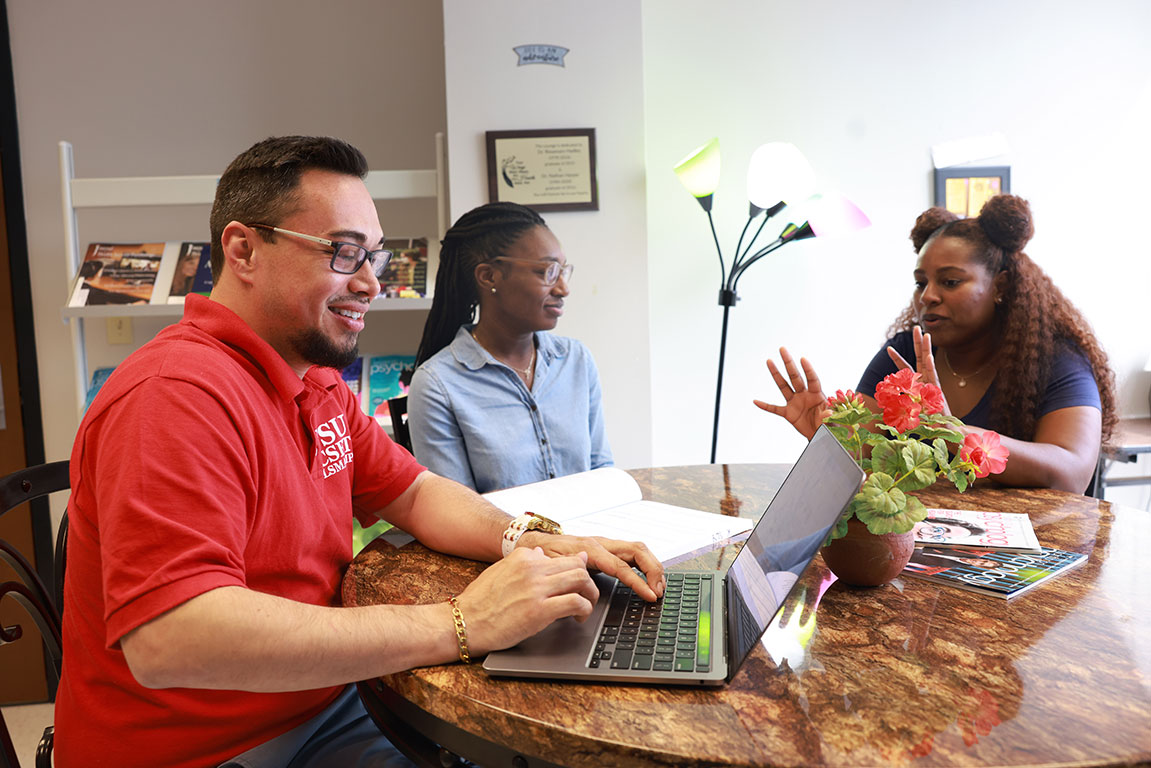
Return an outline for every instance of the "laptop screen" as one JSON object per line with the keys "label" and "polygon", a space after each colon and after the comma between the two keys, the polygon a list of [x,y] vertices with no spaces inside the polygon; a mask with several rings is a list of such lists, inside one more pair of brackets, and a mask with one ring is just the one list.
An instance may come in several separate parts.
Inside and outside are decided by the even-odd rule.
{"label": "laptop screen", "polygon": [[862,470],[825,427],[821,427],[800,456],[729,569],[726,580],[728,656],[729,675],[738,670],[773,619],[799,577],[818,551],[829,530],[860,486],[864,476]]}

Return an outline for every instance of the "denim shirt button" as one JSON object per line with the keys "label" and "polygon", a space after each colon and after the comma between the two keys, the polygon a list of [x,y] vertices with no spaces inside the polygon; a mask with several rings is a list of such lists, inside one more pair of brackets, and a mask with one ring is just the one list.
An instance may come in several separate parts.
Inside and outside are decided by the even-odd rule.
{"label": "denim shirt button", "polygon": [[555,476],[554,472],[549,472],[549,479],[554,479],[555,477]]}
{"label": "denim shirt button", "polygon": [[531,405],[530,403],[530,410],[535,413],[538,409],[536,404],[532,403]]}
{"label": "denim shirt button", "polygon": [[541,441],[541,445],[545,445],[547,444],[547,440],[546,438],[542,438]]}

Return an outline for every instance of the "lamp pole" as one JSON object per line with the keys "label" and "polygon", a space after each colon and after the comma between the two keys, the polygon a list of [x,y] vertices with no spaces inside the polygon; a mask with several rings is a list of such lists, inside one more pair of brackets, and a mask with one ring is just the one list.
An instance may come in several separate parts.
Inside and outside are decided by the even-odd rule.
{"label": "lamp pole", "polygon": [[[789,242],[815,236],[810,226],[806,223],[799,227],[789,223],[775,241],[749,256],[751,248],[767,220],[784,208],[785,204],[781,202],[766,211],[752,204],[749,211],[749,216],[736,249],[736,257],[729,272],[726,268],[713,223],[712,231],[721,265],[721,285],[718,302],[723,308],[714,411],[710,461],[713,465],[716,460],[727,334],[730,308],[739,300],[736,289],[740,278],[747,268],[763,257]],[[740,254],[743,239],[751,223],[761,213],[765,213],[764,220],[746,249]],[[710,223],[712,216],[709,207],[707,212]]]}

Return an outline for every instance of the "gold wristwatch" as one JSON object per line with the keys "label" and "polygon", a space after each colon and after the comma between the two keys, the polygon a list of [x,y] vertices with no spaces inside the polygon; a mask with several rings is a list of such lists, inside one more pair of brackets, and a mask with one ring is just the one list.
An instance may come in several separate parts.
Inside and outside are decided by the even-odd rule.
{"label": "gold wristwatch", "polygon": [[505,557],[511,553],[520,537],[528,531],[537,530],[544,533],[562,535],[562,527],[556,522],[546,517],[533,512],[527,512],[514,519],[504,531],[501,544],[502,554]]}

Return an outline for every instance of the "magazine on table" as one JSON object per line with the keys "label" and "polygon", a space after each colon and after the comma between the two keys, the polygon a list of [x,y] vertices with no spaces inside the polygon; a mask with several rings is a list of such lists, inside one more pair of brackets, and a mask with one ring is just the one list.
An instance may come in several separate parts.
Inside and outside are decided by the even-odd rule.
{"label": "magazine on table", "polygon": [[955,547],[992,549],[1008,552],[1042,553],[1028,514],[991,511],[937,509],[927,509],[927,518],[916,525],[914,530],[916,547],[951,548]]}
{"label": "magazine on table", "polygon": [[1043,546],[1040,554],[1009,552],[1001,550],[924,547],[915,549],[910,561],[903,571],[903,575],[948,585],[971,591],[1007,599],[1019,595],[1087,561],[1086,555]]}

